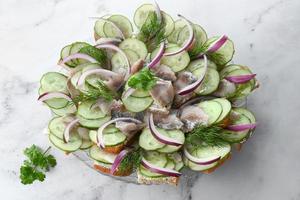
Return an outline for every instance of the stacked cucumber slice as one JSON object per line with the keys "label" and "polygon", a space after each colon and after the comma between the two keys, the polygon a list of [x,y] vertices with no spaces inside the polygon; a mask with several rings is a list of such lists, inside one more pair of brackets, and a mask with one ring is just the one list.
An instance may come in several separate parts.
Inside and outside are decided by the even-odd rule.
{"label": "stacked cucumber slice", "polygon": [[[121,176],[129,175],[135,167],[141,184],[169,182],[176,183],[184,166],[195,171],[210,172],[222,164],[231,154],[231,147],[245,142],[253,133],[256,122],[254,115],[247,109],[236,106],[236,102],[245,100],[250,93],[258,87],[258,83],[249,67],[230,63],[234,55],[234,44],[226,35],[209,37],[203,27],[190,21],[181,15],[175,20],[155,4],[143,4],[134,12],[133,23],[124,15],[107,15],[97,18],[94,27],[95,45],[80,41],[64,46],[60,52],[58,65],[62,66],[65,71],[45,73],[40,80],[39,99],[52,110],[53,116],[48,125],[49,140],[56,147],[67,153],[81,150],[87,153],[101,172]],[[132,86],[129,80],[145,69],[154,77],[154,86],[146,88]],[[138,152],[141,160],[136,167],[132,161],[125,174],[121,172],[121,164],[125,158],[129,159],[132,152]],[[168,91],[163,87],[154,91],[156,85],[169,83]],[[193,134],[197,135],[195,139],[188,139]],[[170,102],[165,106],[160,102]],[[170,76],[175,78],[166,80]]]}

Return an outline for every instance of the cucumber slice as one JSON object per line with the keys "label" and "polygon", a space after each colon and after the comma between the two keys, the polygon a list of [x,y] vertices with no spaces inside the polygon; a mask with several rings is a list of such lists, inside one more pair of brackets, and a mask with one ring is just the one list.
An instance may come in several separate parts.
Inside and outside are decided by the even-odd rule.
{"label": "cucumber slice", "polygon": [[[140,89],[136,89],[131,95],[131,96],[136,97],[149,97],[150,96],[149,91],[145,91]],[[128,90],[129,88],[128,84],[126,83],[124,91]]]}
{"label": "cucumber slice", "polygon": [[69,93],[67,87],[67,77],[64,75],[60,73],[56,72],[49,72],[45,74],[44,74],[41,79],[40,82],[41,87],[43,92],[62,92],[67,94]]}
{"label": "cucumber slice", "polygon": [[[216,63],[218,65],[225,65],[232,60],[235,51],[234,49],[234,45],[233,43],[229,38],[226,43],[220,48],[215,52],[211,53],[208,54],[210,59]],[[212,43],[218,39],[220,37],[216,36],[209,39],[208,38],[207,44]]]}
{"label": "cucumber slice", "polygon": [[[201,146],[196,149],[192,154],[192,155],[197,157],[200,158],[207,158],[211,157],[220,156],[221,158],[221,159],[228,155],[229,154],[231,150],[231,146],[229,144],[225,144],[227,145],[221,147],[215,146]],[[188,160],[186,157],[184,157],[184,161],[187,166],[193,170],[197,171],[201,171],[209,169],[217,165],[218,163],[218,161],[215,162],[211,164],[205,165],[200,165]]]}
{"label": "cucumber slice", "polygon": [[[59,109],[62,108],[66,107],[69,102],[69,101],[63,98],[54,98],[50,99],[43,102],[45,103],[51,108]],[[41,86],[38,91],[39,95],[44,94],[42,93],[46,93],[46,92]]]}
{"label": "cucumber slice", "polygon": [[[88,43],[84,42],[76,42],[72,44],[70,51],[70,55],[73,54],[77,53],[79,52],[81,48],[88,46],[91,46]],[[73,59],[72,62],[73,64],[77,66],[77,65],[82,64],[87,62],[86,60],[80,59]]]}
{"label": "cucumber slice", "polygon": [[172,160],[175,164],[175,167],[173,168],[177,171],[180,171],[184,166],[184,165],[181,154],[177,152],[175,152],[173,153],[167,154],[168,159]]}
{"label": "cucumber slice", "polygon": [[249,119],[251,123],[255,123],[256,121],[255,116],[248,110],[244,108],[234,108],[233,111],[236,112],[237,112],[245,116]]}
{"label": "cucumber slice", "polygon": [[103,19],[99,19],[95,22],[94,29],[95,35],[99,36],[99,38],[106,37],[104,32],[103,30],[104,24],[107,22]]}
{"label": "cucumber slice", "polygon": [[104,136],[104,141],[106,146],[114,146],[124,143],[127,137],[120,131],[116,132],[106,133],[104,132],[103,138]]}
{"label": "cucumber slice", "polygon": [[[185,139],[185,135],[184,134],[181,130],[166,130],[161,132],[162,134],[176,140],[177,141],[184,143]],[[181,147],[182,146],[175,146],[169,145],[165,145],[165,146],[159,149],[156,150],[159,152],[166,153],[170,153],[178,151]]]}
{"label": "cucumber slice", "polygon": [[[146,150],[155,150],[161,148],[165,146],[166,145],[162,143],[155,139],[148,128],[147,128],[143,130],[139,138],[139,146]],[[163,131],[165,130],[157,128],[161,132],[165,132]]]}
{"label": "cucumber slice", "polygon": [[[160,62],[160,63],[168,66],[173,70],[171,71],[177,72],[181,71],[187,67],[190,61],[190,58],[187,52],[185,51],[184,51],[180,53],[172,56],[163,56]],[[165,51],[166,52],[173,52],[179,49],[180,47],[174,44],[169,44]],[[153,59],[157,53],[159,49],[155,49],[151,54],[150,58]]]}
{"label": "cucumber slice", "polygon": [[[199,95],[207,95],[212,93],[216,90],[217,90],[220,80],[219,74],[215,69],[209,68],[208,68],[204,79],[200,86],[194,91]],[[192,72],[194,76],[199,77],[204,73],[204,68],[199,68]]]}
{"label": "cucumber slice", "polygon": [[148,53],[148,51],[146,45],[141,41],[137,39],[133,38],[127,38],[129,39],[125,39],[122,43],[120,43],[119,47],[124,50],[124,49],[128,49],[132,50],[139,55],[139,58],[144,59],[147,57]]}
{"label": "cucumber slice", "polygon": [[118,154],[114,154],[108,153],[104,151],[99,147],[97,145],[93,145],[90,149],[89,154],[90,157],[95,160],[100,162],[108,164],[112,164],[114,161],[117,155]]}
{"label": "cucumber slice", "polygon": [[[112,134],[116,133],[118,135],[120,132],[121,131],[114,126],[115,125],[111,125],[107,127],[106,127],[103,132],[105,134]],[[97,143],[97,131],[95,130],[90,130],[89,133],[89,138],[92,142]],[[106,144],[109,146],[109,142],[108,145],[107,142],[107,141],[105,138],[105,144]],[[123,137],[122,135],[121,137]]]}
{"label": "cucumber slice", "polygon": [[[60,59],[62,60],[66,57],[70,55],[70,50],[72,46],[73,45],[68,45],[64,47],[63,48],[60,53]],[[68,62],[65,63],[65,64],[70,67],[74,67],[77,65],[75,65],[70,61]]]}
{"label": "cucumber slice", "polygon": [[[145,22],[148,16],[149,12],[155,12],[155,8],[154,5],[150,4],[143,4],[135,11],[134,18],[134,22],[138,28],[141,28]],[[171,34],[173,32],[174,28],[174,22],[171,16],[166,13],[162,11],[162,18],[164,25],[165,31],[165,35],[167,36]]]}
{"label": "cucumber slice", "polygon": [[85,150],[91,148],[89,147],[93,146],[93,142],[92,142],[89,140],[83,140],[82,145],[80,147],[81,150]]}
{"label": "cucumber slice", "polygon": [[[235,131],[223,130],[225,131],[221,134],[223,139],[231,143],[236,143],[241,142],[245,139],[246,139],[249,133],[249,130],[241,131]],[[243,114],[239,114],[239,118],[232,123],[232,124],[236,125],[237,124],[247,124],[251,123],[250,119],[244,115]]]}
{"label": "cucumber slice", "polygon": [[[187,70],[191,71],[192,72],[200,68],[203,68],[204,66],[204,59],[199,59],[195,60],[189,63],[188,68],[187,66]],[[208,69],[209,68],[217,70],[217,65],[213,62],[211,60],[207,60]]]}
{"label": "cucumber slice", "polygon": [[[244,75],[249,75],[253,73],[248,69],[246,68],[241,68],[243,69],[239,69],[233,70],[227,73],[227,76],[231,76]],[[251,88],[254,88],[256,83],[255,79],[251,79],[251,80],[245,83],[242,84],[247,84],[251,85]]]}
{"label": "cucumber slice", "polygon": [[[112,22],[118,26],[124,35],[126,39],[127,38],[131,37],[133,31],[133,27],[129,19],[126,17],[122,15],[113,15],[109,17],[108,20]],[[105,25],[104,27],[104,33],[105,31]]]}
{"label": "cucumber slice", "polygon": [[92,106],[96,103],[93,101],[84,101],[86,102],[82,102],[78,107],[78,109],[77,114],[81,116],[86,119],[90,119],[94,120],[95,119],[99,119],[105,117],[106,115],[107,114],[103,113],[99,107],[92,109]]}
{"label": "cucumber slice", "polygon": [[59,138],[59,139],[63,140],[63,133],[68,123],[69,123],[74,119],[73,117],[66,116],[62,117],[55,117],[49,121],[48,128],[51,133],[52,134]]}
{"label": "cucumber slice", "polygon": [[208,121],[208,125],[214,124],[220,116],[222,113],[222,105],[219,103],[215,101],[204,101],[198,104],[198,105],[209,117]]}
{"label": "cucumber slice", "polygon": [[169,35],[167,39],[168,39],[168,42],[173,43],[177,43],[178,36],[179,34],[186,25],[186,23],[181,19],[179,19],[175,21],[174,25],[174,29],[170,35]]}
{"label": "cucumber slice", "polygon": [[217,119],[216,123],[220,122],[226,117],[227,117],[231,110],[231,104],[227,99],[223,98],[217,98],[212,100],[215,101],[219,103],[220,105],[221,103],[222,108],[222,112],[218,119]]}
{"label": "cucumber slice", "polygon": [[144,176],[154,178],[165,177],[164,175],[157,173],[152,172],[144,167],[142,166],[140,166],[139,169],[140,173]]}
{"label": "cucumber slice", "polygon": [[154,151],[148,151],[144,153],[143,157],[150,163],[158,167],[165,167],[168,161],[166,155],[166,154],[161,153]]}
{"label": "cucumber slice", "polygon": [[174,169],[175,167],[175,162],[171,160],[168,160],[168,161],[164,168],[170,169]]}
{"label": "cucumber slice", "polygon": [[58,109],[52,108],[50,108],[53,113],[58,116],[63,116],[75,113],[76,111],[76,106],[73,104],[68,104],[66,107]]}
{"label": "cucumber slice", "polygon": [[107,116],[102,118],[96,119],[86,119],[81,116],[77,114],[76,116],[79,120],[79,123],[84,127],[93,129],[98,128],[102,125],[107,122],[111,119],[111,116]]}
{"label": "cucumber slice", "polygon": [[[196,41],[194,45],[195,47],[199,47],[203,45],[206,42],[207,38],[206,32],[204,30],[201,26],[194,24],[193,26],[195,41]],[[180,31],[178,34],[177,40],[176,43],[177,44],[180,46],[181,46],[186,42],[190,35],[189,28],[185,25]]]}
{"label": "cucumber slice", "polygon": [[122,101],[127,110],[131,111],[132,112],[141,112],[147,109],[153,103],[153,99],[150,97],[144,97],[142,98],[130,96],[125,99],[122,99]]}
{"label": "cucumber slice", "polygon": [[[117,52],[112,57],[111,61],[112,71],[117,73],[124,74],[127,72],[128,65],[126,63],[124,59],[124,57],[121,53]],[[134,51],[130,49],[125,49],[123,50],[127,57],[131,66],[139,59],[139,55]]]}
{"label": "cucumber slice", "polygon": [[[106,60],[106,56],[105,52],[101,49],[99,49],[93,46],[89,45],[82,47],[79,51],[79,53],[83,53],[92,57],[98,62],[102,64],[105,64]],[[86,63],[89,61],[85,61],[83,59],[81,63]]]}
{"label": "cucumber slice", "polygon": [[68,143],[65,143],[65,142],[54,135],[50,133],[49,135],[49,139],[52,144],[59,149],[64,151],[67,152],[73,152],[79,149],[82,144],[82,139],[77,135],[79,134],[72,134],[70,135],[70,139]]}

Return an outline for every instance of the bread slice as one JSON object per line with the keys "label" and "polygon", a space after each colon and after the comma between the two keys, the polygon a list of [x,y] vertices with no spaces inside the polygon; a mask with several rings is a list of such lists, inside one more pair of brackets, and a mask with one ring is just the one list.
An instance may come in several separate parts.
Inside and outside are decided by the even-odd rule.
{"label": "bread slice", "polygon": [[174,177],[170,176],[166,177],[148,177],[141,174],[140,170],[137,170],[137,177],[138,183],[143,184],[151,185],[152,184],[158,184],[156,185],[163,184],[167,184],[175,186],[177,186],[179,181],[179,177]]}
{"label": "bread slice", "polygon": [[[101,172],[106,174],[110,174],[111,175],[110,171],[111,167],[111,165],[101,164],[99,162],[95,162],[94,165],[94,169],[95,169]],[[132,168],[128,168],[127,170],[123,171],[118,170],[112,175],[117,176],[129,176],[132,172]]]}
{"label": "bread slice", "polygon": [[121,152],[124,148],[125,147],[125,143],[123,143],[113,146],[105,146],[105,148],[103,150],[108,153],[117,154]]}
{"label": "bread slice", "polygon": [[225,161],[230,159],[231,157],[231,153],[228,153],[225,157],[220,160],[217,165],[209,169],[201,171],[202,172],[206,174],[209,174],[213,172],[219,167],[225,163]]}

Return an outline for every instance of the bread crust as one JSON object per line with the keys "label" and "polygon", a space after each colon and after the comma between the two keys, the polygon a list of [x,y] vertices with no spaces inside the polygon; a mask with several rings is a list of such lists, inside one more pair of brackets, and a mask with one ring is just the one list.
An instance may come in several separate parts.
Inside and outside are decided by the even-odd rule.
{"label": "bread crust", "polygon": [[228,153],[225,157],[220,160],[217,165],[209,169],[201,171],[202,172],[206,174],[210,174],[216,170],[218,168],[225,163],[225,161],[230,159],[231,157],[231,153]]}
{"label": "bread crust", "polygon": [[179,181],[179,177],[174,177],[170,176],[166,177],[147,177],[141,174],[139,170],[137,170],[138,182],[138,183],[143,184],[149,185],[153,184],[157,185],[162,184],[167,184],[175,186],[177,186]]}
{"label": "bread crust", "polygon": [[[94,169],[95,169],[101,172],[106,174],[110,174],[111,176],[110,170],[111,169],[104,166],[102,166],[98,164],[94,164]],[[118,170],[112,175],[117,176],[129,176],[132,172],[132,168],[128,168],[127,170],[123,171]]]}

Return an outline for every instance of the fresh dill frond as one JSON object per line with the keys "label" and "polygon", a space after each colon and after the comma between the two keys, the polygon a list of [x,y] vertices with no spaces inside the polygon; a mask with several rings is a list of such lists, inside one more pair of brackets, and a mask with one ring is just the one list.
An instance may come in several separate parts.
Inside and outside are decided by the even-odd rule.
{"label": "fresh dill frond", "polygon": [[141,153],[141,149],[139,148],[127,154],[123,160],[121,162],[117,170],[124,171],[128,170],[128,168],[131,168],[136,169],[139,165],[141,161],[142,158]]}
{"label": "fresh dill frond", "polygon": [[79,102],[92,101],[98,100],[99,98],[103,98],[107,101],[111,101],[116,97],[116,93],[110,90],[103,81],[99,80],[98,80],[95,86],[90,86],[88,90],[86,92],[82,93],[81,93],[73,99],[73,103],[78,104]]}
{"label": "fresh dill frond", "polygon": [[209,126],[209,127],[201,125],[197,125],[192,131],[188,133],[186,139],[186,143],[196,146],[199,145],[199,140],[201,143],[205,143],[205,145],[214,146],[223,146],[227,144],[229,144],[222,138],[221,134],[224,130],[220,127],[216,125]]}

